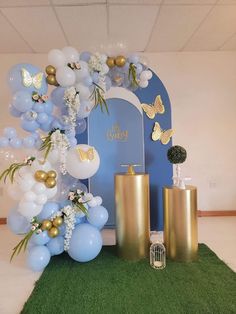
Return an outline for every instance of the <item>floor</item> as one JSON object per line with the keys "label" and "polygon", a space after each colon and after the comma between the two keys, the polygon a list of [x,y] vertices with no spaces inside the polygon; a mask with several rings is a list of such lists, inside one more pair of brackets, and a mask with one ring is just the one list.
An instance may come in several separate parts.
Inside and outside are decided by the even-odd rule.
{"label": "floor", "polygon": [[[34,273],[25,267],[25,258],[24,254],[18,256],[10,265],[9,260],[11,250],[19,239],[8,231],[7,227],[2,225],[0,228],[0,307],[0,314],[18,314],[21,310],[25,302],[29,296],[34,286],[35,281],[40,277],[40,273]],[[225,261],[225,263],[236,272],[236,217],[201,217],[198,222],[199,230],[199,243],[205,243],[217,254],[219,258]],[[115,237],[114,230],[104,230],[103,233],[104,244],[111,245],[115,243]],[[152,234],[153,237],[162,238],[162,233]]]}

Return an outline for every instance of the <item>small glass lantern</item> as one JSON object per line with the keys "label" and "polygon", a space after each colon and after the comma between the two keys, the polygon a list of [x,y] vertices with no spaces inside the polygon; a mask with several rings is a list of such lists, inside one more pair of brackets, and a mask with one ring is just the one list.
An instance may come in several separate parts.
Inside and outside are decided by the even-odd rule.
{"label": "small glass lantern", "polygon": [[164,245],[161,243],[152,243],[150,247],[150,265],[155,269],[164,269],[166,265],[166,251]]}

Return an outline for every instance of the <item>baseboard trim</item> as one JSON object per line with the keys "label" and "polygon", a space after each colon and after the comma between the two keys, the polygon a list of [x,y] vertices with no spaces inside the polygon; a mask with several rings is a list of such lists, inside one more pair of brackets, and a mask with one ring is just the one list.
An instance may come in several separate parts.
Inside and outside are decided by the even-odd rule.
{"label": "baseboard trim", "polygon": [[4,218],[0,218],[0,225],[5,224],[6,224],[7,221],[6,220],[8,219]]}
{"label": "baseboard trim", "polygon": [[226,216],[236,216],[236,210],[232,210],[220,211],[203,211],[199,210],[198,213],[198,217],[209,217]]}

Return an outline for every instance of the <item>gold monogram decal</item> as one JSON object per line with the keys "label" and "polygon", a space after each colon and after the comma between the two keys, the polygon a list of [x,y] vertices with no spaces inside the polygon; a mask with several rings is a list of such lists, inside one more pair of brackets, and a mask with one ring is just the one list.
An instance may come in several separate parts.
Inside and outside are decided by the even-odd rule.
{"label": "gold monogram decal", "polygon": [[115,141],[126,142],[128,139],[128,130],[124,130],[122,131],[118,123],[117,123],[113,125],[111,129],[107,131],[107,140],[112,141],[117,140]]}

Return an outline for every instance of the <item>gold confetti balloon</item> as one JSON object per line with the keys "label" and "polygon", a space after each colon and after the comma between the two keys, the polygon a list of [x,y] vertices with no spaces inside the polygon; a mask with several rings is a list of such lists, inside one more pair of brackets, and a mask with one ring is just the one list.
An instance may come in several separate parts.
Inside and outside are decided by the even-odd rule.
{"label": "gold confetti balloon", "polygon": [[41,229],[44,230],[50,230],[52,227],[52,222],[49,220],[44,220],[42,223]]}
{"label": "gold confetti balloon", "polygon": [[54,180],[57,176],[57,175],[56,171],[52,170],[48,172],[47,173],[48,177],[50,178],[54,178]]}
{"label": "gold confetti balloon", "polygon": [[116,64],[115,63],[115,59],[112,57],[108,57],[106,63],[107,64],[109,68],[113,68]]}
{"label": "gold confetti balloon", "polygon": [[48,177],[46,181],[45,182],[46,187],[49,188],[54,188],[55,187],[57,182],[56,181],[54,178]]}
{"label": "gold confetti balloon", "polygon": [[57,227],[53,227],[48,231],[48,235],[52,238],[53,238],[59,235],[59,229]]}
{"label": "gold confetti balloon", "polygon": [[123,67],[124,66],[126,62],[126,58],[123,56],[118,56],[115,58],[115,62],[116,66],[121,67]]}
{"label": "gold confetti balloon", "polygon": [[61,217],[56,217],[53,221],[53,226],[58,227],[62,225],[63,223],[63,218]]}
{"label": "gold confetti balloon", "polygon": [[42,170],[37,170],[34,175],[35,180],[38,182],[45,182],[47,180],[48,176],[46,172]]}
{"label": "gold confetti balloon", "polygon": [[48,65],[46,68],[46,73],[49,75],[55,75],[56,73],[56,68],[51,65]]}

